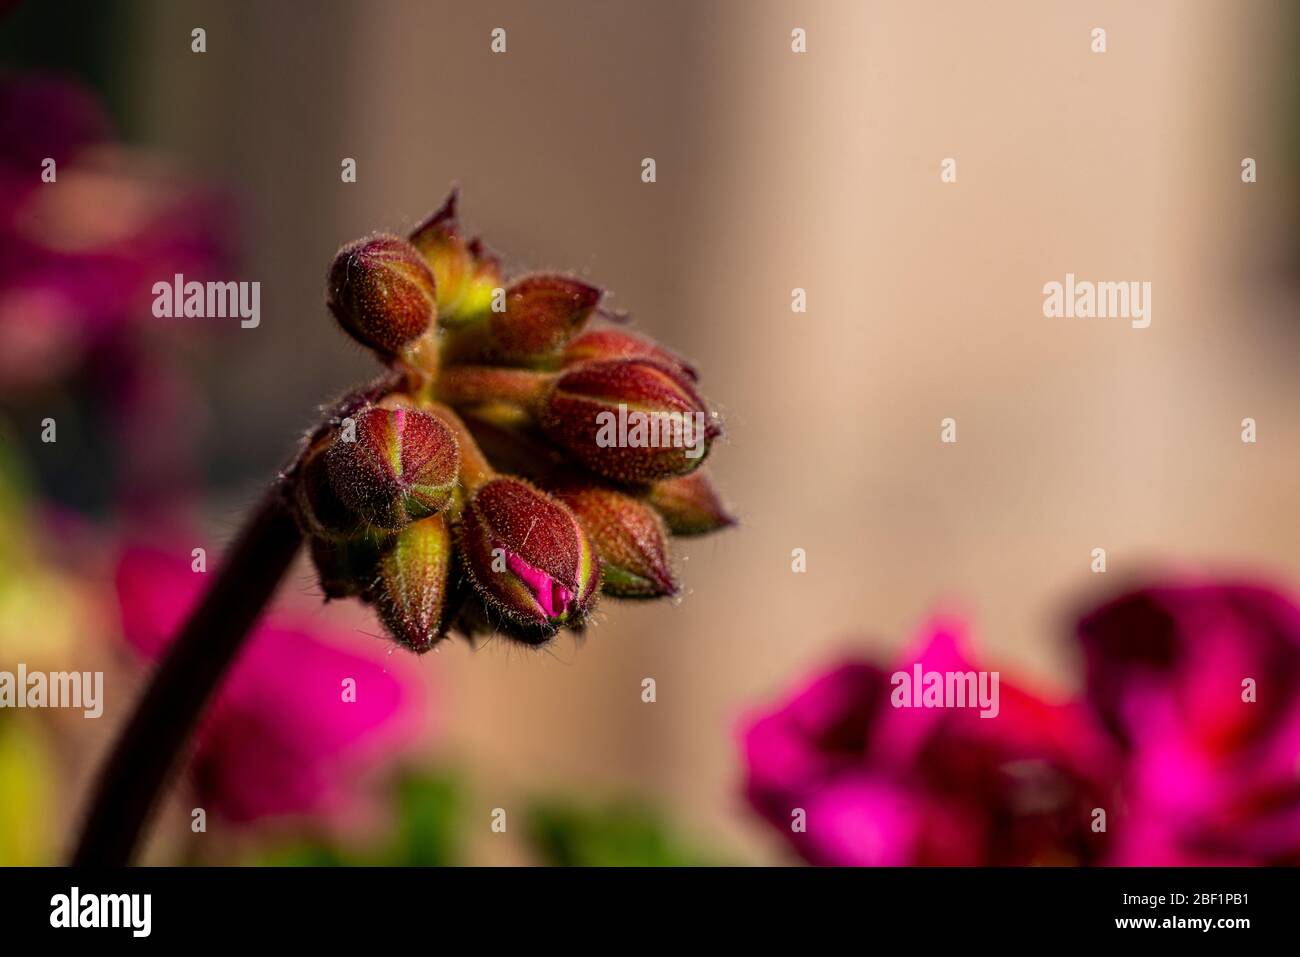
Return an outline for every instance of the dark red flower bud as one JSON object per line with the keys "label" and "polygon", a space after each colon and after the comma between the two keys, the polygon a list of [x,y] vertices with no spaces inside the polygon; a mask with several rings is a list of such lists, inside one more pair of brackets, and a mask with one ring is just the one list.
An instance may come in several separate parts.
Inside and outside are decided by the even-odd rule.
{"label": "dark red flower bud", "polygon": [[345,246],[336,256],[328,277],[328,306],[344,329],[356,339],[387,357],[395,356],[425,333],[436,320],[435,277],[418,250],[408,242],[395,236],[380,235]]}
{"label": "dark red flower bud", "polygon": [[562,365],[568,367],[590,361],[632,358],[644,358],[654,360],[679,372],[694,383],[698,378],[696,370],[683,359],[650,339],[617,329],[602,328],[583,332],[570,341],[564,352]]}
{"label": "dark red flower bud", "polygon": [[434,515],[408,524],[386,543],[378,560],[378,572],[369,596],[374,603],[385,626],[394,639],[417,653],[428,652],[445,634],[443,620],[453,548],[449,525],[442,515]]}
{"label": "dark red flower bud", "polygon": [[501,287],[502,280],[500,263],[477,238],[467,243],[461,236],[456,210],[459,192],[453,190],[440,208],[411,234],[411,242],[425,258],[435,277],[439,320],[445,326],[456,326],[485,317],[490,310],[494,290]]}
{"label": "dark red flower bud", "polygon": [[593,472],[621,482],[642,483],[691,472],[703,462],[712,441],[722,433],[716,417],[707,410],[690,382],[682,374],[646,358],[584,363],[560,374],[542,403],[539,420],[546,434]]}
{"label": "dark red flower bud", "polygon": [[331,444],[327,457],[330,483],[342,502],[374,525],[388,529],[399,529],[409,522],[441,511],[449,504],[458,479],[460,460],[456,436],[437,416],[414,409],[373,406],[358,413],[352,420],[354,435],[350,434],[347,419]]}
{"label": "dark red flower bud", "polygon": [[304,453],[297,468],[293,492],[300,523],[305,533],[317,538],[334,541],[348,538],[359,533],[364,528],[364,520],[344,503],[335,490],[330,480],[327,464],[327,453],[332,441],[327,435],[316,440]]}
{"label": "dark red flower bud", "polygon": [[563,489],[556,494],[574,513],[589,536],[601,560],[602,570],[601,583],[604,594],[630,598],[653,598],[674,595],[679,591],[668,558],[667,533],[663,521],[653,509],[642,501],[615,490],[596,486],[580,486]]}
{"label": "dark red flower bud", "polygon": [[344,540],[328,540],[317,537],[310,538],[310,555],[316,571],[319,585],[327,600],[363,596],[375,577],[383,537],[362,533],[353,538]]}
{"label": "dark red flower bud", "polygon": [[504,311],[491,313],[486,356],[500,362],[519,363],[535,362],[557,354],[589,318],[603,294],[599,289],[575,279],[556,275],[533,275],[515,282],[506,293]]}
{"label": "dark red flower bud", "polygon": [[737,520],[728,511],[722,502],[714,484],[705,471],[700,470],[688,475],[661,480],[653,485],[647,497],[647,502],[664,517],[669,530],[675,535],[690,536],[707,534],[736,524]]}
{"label": "dark red flower bud", "polygon": [[467,503],[458,528],[465,566],[482,598],[496,610],[518,624],[551,633],[562,626],[578,624],[587,612],[599,583],[600,563],[584,530],[567,506],[521,479],[505,476],[491,479],[477,489]]}

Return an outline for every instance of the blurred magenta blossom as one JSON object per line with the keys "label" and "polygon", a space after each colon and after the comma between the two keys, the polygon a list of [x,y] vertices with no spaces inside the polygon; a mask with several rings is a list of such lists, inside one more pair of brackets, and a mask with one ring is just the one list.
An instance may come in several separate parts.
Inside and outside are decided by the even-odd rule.
{"label": "blurred magenta blossom", "polygon": [[85,417],[106,426],[112,439],[97,454],[115,454],[106,472],[118,472],[128,505],[151,507],[190,493],[194,484],[189,444],[202,426],[203,412],[193,377],[177,364],[177,346],[204,326],[170,324],[151,316],[152,285],[179,272],[198,278],[213,277],[232,261],[233,230],[228,199],[182,178],[152,155],[116,142],[106,113],[92,93],[69,81],[43,74],[11,74],[0,77],[0,342],[0,401],[40,401],[50,387],[79,400]]}
{"label": "blurred magenta blossom", "polygon": [[[891,705],[891,672],[864,661],[848,661],[812,678],[773,709],[751,718],[742,731],[749,802],[811,863],[826,865],[940,865],[1092,863],[1106,842],[1091,832],[1090,808],[1104,806],[1111,766],[1109,745],[1094,730],[1079,706],[1050,704],[1003,681],[1000,685],[1000,713],[993,719],[980,718],[978,709],[896,708]],[[920,647],[897,663],[897,670],[910,672],[916,662],[928,671],[975,671],[963,652],[963,625],[953,620],[936,620],[923,633]],[[807,828],[796,827],[795,808],[804,810]]]}
{"label": "blurred magenta blossom", "polygon": [[[141,319],[150,318],[151,284],[179,272],[207,274],[228,257],[229,224],[218,199],[162,169],[156,158],[130,150],[113,140],[107,115],[92,94],[71,82],[43,75],[9,75],[0,80],[0,333],[7,345],[0,357],[0,391],[32,386],[69,371]],[[55,182],[44,182],[46,160],[54,160]]]}
{"label": "blurred magenta blossom", "polygon": [[[890,705],[890,672],[864,661],[849,661],[816,675],[777,705],[750,718],[741,729],[749,803],[810,863],[827,865],[1184,864],[1226,865],[1298,863],[1300,854],[1300,608],[1279,593],[1260,586],[1189,583],[1136,590],[1083,615],[1078,630],[1086,664],[1086,690],[1081,700],[1056,704],[1001,682],[1001,714],[982,720],[976,708],[900,709]],[[961,651],[961,624],[942,620],[927,629],[921,649],[898,664],[898,670],[974,671]],[[1105,831],[1095,828],[1096,808],[1105,810]],[[806,828],[792,827],[797,808],[806,816]]]}
{"label": "blurred magenta blossom", "polygon": [[[413,742],[421,729],[426,708],[422,689],[403,661],[388,658],[386,646],[374,641],[366,655],[342,647],[357,636],[323,633],[319,625],[274,610],[255,630],[198,729],[190,770],[199,805],[235,823],[293,814],[344,815],[358,808],[357,776],[392,759]],[[122,556],[115,576],[125,639],[137,651],[150,658],[159,658],[201,593],[205,575],[191,572],[185,548],[170,554],[134,546]],[[344,701],[344,679],[355,680],[355,701]]]}
{"label": "blurred magenta blossom", "polygon": [[1196,582],[1155,587],[1127,594],[1083,616],[1078,629],[1086,661],[1086,696],[1099,720],[1123,749],[1128,811],[1116,821],[1113,863],[1140,865],[1300,864],[1300,609],[1282,593],[1258,585]]}

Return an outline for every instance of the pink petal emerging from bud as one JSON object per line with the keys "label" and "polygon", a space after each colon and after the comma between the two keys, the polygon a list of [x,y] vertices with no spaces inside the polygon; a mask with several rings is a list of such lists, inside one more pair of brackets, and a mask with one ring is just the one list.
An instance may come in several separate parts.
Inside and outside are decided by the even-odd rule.
{"label": "pink petal emerging from bud", "polygon": [[647,497],[648,503],[663,516],[671,533],[680,536],[704,535],[736,524],[737,520],[725,507],[712,480],[702,469],[688,475],[661,480],[653,485]]}
{"label": "pink petal emerging from bud", "polygon": [[585,331],[570,341],[563,354],[563,366],[567,368],[584,362],[632,358],[643,358],[650,359],[675,370],[694,383],[698,378],[696,370],[683,359],[650,339],[617,329],[602,328]]}
{"label": "pink petal emerging from bud", "polygon": [[372,407],[355,414],[355,442],[343,431],[332,441],[327,458],[331,485],[342,502],[378,527],[392,529],[400,528],[409,522],[441,511],[449,504],[457,482],[460,460],[456,437],[439,417],[415,409]]}
{"label": "pink petal emerging from bud", "polygon": [[460,526],[460,539],[466,566],[479,593],[490,606],[517,623],[551,633],[561,626],[579,624],[593,600],[600,573],[599,561],[584,530],[567,507],[520,478],[498,476],[479,487],[467,504]]}
{"label": "pink petal emerging from bud", "polygon": [[434,275],[417,249],[398,237],[381,235],[345,246],[336,256],[329,273],[327,304],[344,329],[357,340],[387,357],[395,356],[429,330],[436,317],[436,307]]}
{"label": "pink petal emerging from bud", "polygon": [[444,635],[442,618],[446,600],[448,576],[452,555],[452,540],[448,524],[443,516],[435,515],[411,523],[404,528],[386,545],[378,564],[378,577],[371,596],[386,627],[395,640],[418,653],[428,652]]}
{"label": "pink petal emerging from bud", "polygon": [[518,576],[531,590],[535,599],[547,618],[556,618],[566,613],[573,596],[572,590],[553,579],[549,574],[534,566],[513,552],[506,552],[506,567]]}
{"label": "pink petal emerging from bud", "polygon": [[668,558],[667,534],[663,521],[652,508],[635,498],[611,489],[595,486],[568,487],[557,494],[573,511],[593,542],[602,564],[602,591],[608,595],[631,598],[653,598],[674,595],[678,589]]}
{"label": "pink petal emerging from bud", "polygon": [[541,409],[539,421],[546,434],[591,471],[619,482],[642,483],[691,472],[702,464],[712,441],[721,434],[721,427],[685,377],[673,369],[647,359],[627,359],[585,363],[559,375]]}

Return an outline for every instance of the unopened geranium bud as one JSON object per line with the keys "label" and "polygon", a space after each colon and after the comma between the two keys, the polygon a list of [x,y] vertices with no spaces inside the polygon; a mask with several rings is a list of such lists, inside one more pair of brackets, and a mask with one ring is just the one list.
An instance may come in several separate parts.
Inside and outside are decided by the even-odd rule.
{"label": "unopened geranium bud", "polygon": [[396,356],[430,329],[436,318],[435,278],[422,255],[412,244],[395,236],[380,235],[345,246],[337,255],[329,271],[327,304],[343,328],[360,342],[374,349],[386,358]]}
{"label": "unopened geranium bud", "polygon": [[442,618],[446,602],[453,548],[450,528],[444,516],[434,515],[410,523],[384,544],[378,562],[374,584],[369,594],[385,626],[394,639],[417,653],[428,652],[445,634]]}
{"label": "unopened geranium bud", "polygon": [[439,322],[447,326],[456,326],[484,318],[489,313],[494,293],[502,284],[500,263],[478,239],[467,242],[461,236],[456,210],[458,194],[454,189],[442,206],[411,234],[410,241],[425,258],[435,276]]}
{"label": "unopened geranium bud", "polygon": [[356,413],[354,436],[342,431],[334,438],[327,456],[330,483],[342,502],[379,528],[397,529],[416,519],[439,512],[449,504],[457,482],[460,460],[456,437],[438,416],[414,409],[375,406]]}
{"label": "unopened geranium bud", "polygon": [[624,493],[598,486],[573,486],[561,490],[556,494],[574,513],[589,536],[601,560],[602,569],[601,588],[606,595],[631,598],[654,598],[673,595],[679,591],[668,558],[667,535],[663,520],[649,505]]}
{"label": "unopened geranium bud", "polygon": [[585,331],[572,339],[564,350],[562,364],[567,367],[590,361],[633,358],[651,359],[676,370],[693,382],[698,378],[696,370],[683,359],[650,339],[618,329],[603,328]]}
{"label": "unopened geranium bud", "polygon": [[599,583],[600,562],[582,526],[566,506],[522,479],[501,475],[482,484],[469,499],[459,524],[459,536],[465,564],[481,597],[490,607],[518,624],[546,632],[580,623],[589,608]]}
{"label": "unopened geranium bud", "polygon": [[680,536],[691,536],[707,534],[736,524],[736,520],[725,507],[712,480],[703,469],[687,475],[662,480],[653,484],[645,500],[664,518],[671,533]]}
{"label": "unopened geranium bud", "polygon": [[709,412],[685,375],[648,359],[625,359],[586,363],[559,374],[541,404],[539,422],[548,436],[594,473],[622,482],[642,483],[691,472],[703,462],[714,439],[722,433],[716,416]]}
{"label": "unopened geranium bud", "polygon": [[316,537],[310,539],[310,554],[320,588],[327,600],[363,596],[375,576],[383,537],[362,532],[352,538],[332,540]]}
{"label": "unopened geranium bud", "polygon": [[504,311],[492,313],[489,320],[488,339],[484,352],[487,358],[506,363],[534,363],[556,355],[589,318],[603,294],[600,289],[575,279],[557,275],[533,275],[517,281],[506,291]]}
{"label": "unopened geranium bud", "polygon": [[358,533],[364,528],[364,519],[344,503],[335,490],[329,476],[327,456],[331,441],[326,437],[317,440],[304,452],[297,468],[293,493],[295,505],[303,531],[316,538],[333,541],[345,539]]}

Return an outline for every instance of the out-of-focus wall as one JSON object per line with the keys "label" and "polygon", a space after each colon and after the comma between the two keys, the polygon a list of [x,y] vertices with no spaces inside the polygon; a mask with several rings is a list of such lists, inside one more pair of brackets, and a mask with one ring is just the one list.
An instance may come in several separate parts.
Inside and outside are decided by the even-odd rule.
{"label": "out-of-focus wall", "polygon": [[[740,809],[732,728],[740,712],[841,648],[896,649],[935,606],[969,612],[978,646],[1006,671],[1061,689],[1074,683],[1064,636],[1069,607],[1096,588],[1175,566],[1258,570],[1300,584],[1294,477],[1300,462],[1295,365],[1300,335],[1294,248],[1297,182],[1287,149],[1288,20],[1284,3],[1012,4],[823,2],[725,3],[154,4],[134,75],[154,139],[235,189],[247,220],[247,278],[263,280],[263,329],[231,335],[210,369],[215,406],[210,456],[233,489],[271,469],[314,405],[370,370],[369,360],[332,329],[321,303],[324,270],[337,244],[371,230],[407,228],[459,179],[465,218],[516,266],[571,269],[611,289],[642,327],[695,359],[730,431],[711,464],[743,519],[741,529],[681,549],[687,595],[677,607],[608,604],[585,643],[541,654],[451,645],[434,662],[450,719],[449,746],[473,767],[485,811],[537,790],[642,793],[668,801],[697,833],[750,860],[777,859]],[[1042,317],[1042,285],[1070,272],[1082,279],[1152,282],[1152,325]],[[1107,548],[1109,571],[1101,583],[1088,570],[1093,547]],[[189,52],[189,29],[208,29],[208,54]],[[359,183],[340,183],[339,161],[357,158]],[[957,419],[958,443],[939,443],[940,419]],[[507,28],[508,53],[490,53],[489,31]],[[1259,421],[1259,443],[1239,441],[1244,416]],[[808,313],[790,312],[791,288],[807,289]],[[1258,160],[1259,183],[1241,183],[1240,161]],[[791,28],[807,29],[807,54],[790,52]],[[640,681],[657,678],[658,703],[641,703]],[[658,182],[640,182],[640,160],[656,158]],[[957,183],[939,181],[943,158],[957,159]],[[1092,28],[1107,29],[1107,52],[1090,52]],[[807,573],[790,572],[794,547],[807,549]]]}

